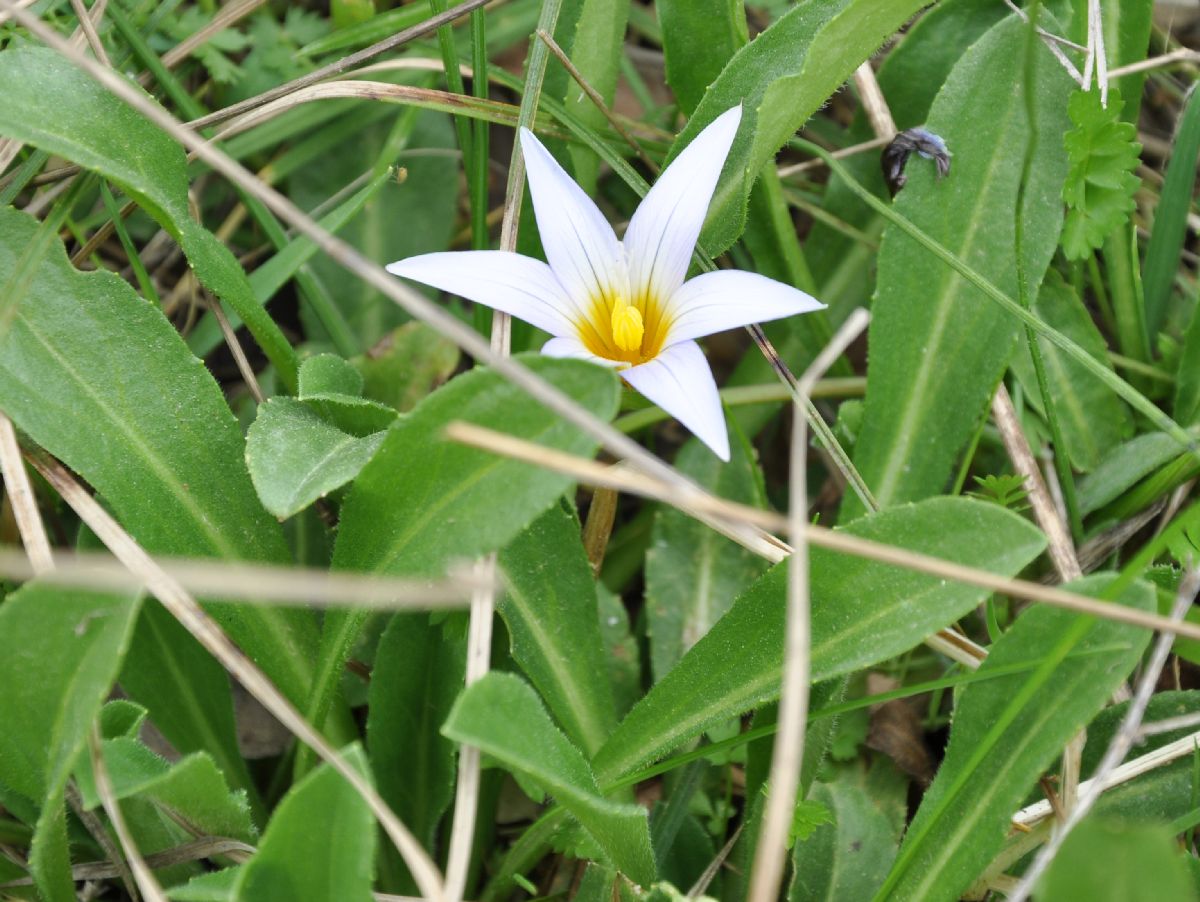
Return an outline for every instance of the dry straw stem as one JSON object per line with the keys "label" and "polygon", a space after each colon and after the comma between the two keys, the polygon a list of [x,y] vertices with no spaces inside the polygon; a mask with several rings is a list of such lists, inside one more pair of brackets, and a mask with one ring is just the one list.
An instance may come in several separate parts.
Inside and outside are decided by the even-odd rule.
{"label": "dry straw stem", "polygon": [[[494,588],[495,582],[487,582],[467,568],[438,581],[419,581],[310,568],[218,561],[210,559],[157,557],[154,564],[194,595],[208,599],[234,600],[255,605],[312,606],[327,608],[353,607],[380,610],[429,610],[465,607],[473,592]],[[126,591],[146,588],[143,580],[109,555],[97,552],[58,552],[50,569],[39,571],[23,553],[0,548],[0,576],[18,581],[38,577],[42,583],[109,591]]]}
{"label": "dry straw stem", "polygon": [[232,26],[264,4],[266,0],[235,0],[218,9],[212,19],[202,28],[163,54],[161,60],[164,66],[169,69],[173,68],[189,56],[195,50],[220,32]]}
{"label": "dry straw stem", "polygon": [[[734,521],[782,532],[788,529],[787,519],[781,515],[721,499],[694,488],[685,494],[670,484],[617,465],[604,465],[471,424],[458,421],[446,425],[446,438],[572,476],[584,484],[609,487],[673,505],[682,512],[729,536]],[[890,545],[883,544],[809,523],[804,529],[807,541],[812,545],[957,582],[1083,614],[1153,630],[1169,630],[1181,637],[1200,640],[1200,626],[1185,621],[1178,624],[1166,617],[1085,596],[1059,588],[1008,577]],[[774,544],[778,556],[763,554],[771,560],[782,560],[792,549],[779,539],[759,532],[760,536]]]}
{"label": "dry straw stem", "polygon": [[[1035,519],[1047,537],[1050,556],[1061,581],[1070,582],[1083,577],[1071,536],[1048,490],[1036,459],[1020,424],[1011,397],[1002,381],[993,397],[992,408],[993,416],[1000,431],[1002,440],[1016,471],[1024,477]],[[1077,797],[1083,749],[1086,742],[1086,732],[1081,730],[1067,744],[1063,751],[1059,797],[1063,808],[1068,813],[1073,810]]]}
{"label": "dry straw stem", "polygon": [[122,847],[138,888],[147,902],[168,902],[167,898],[135,843],[115,797],[103,757],[101,741],[97,726],[93,724],[88,736],[88,742],[92,769],[97,792]]}
{"label": "dry straw stem", "polygon": [[760,837],[756,847],[748,898],[750,902],[772,902],[777,896],[786,861],[788,832],[794,813],[802,763],[809,701],[811,632],[808,549],[805,528],[808,522],[807,477],[807,420],[803,413],[815,383],[867,326],[870,316],[861,308],[848,317],[831,340],[804,373],[797,385],[798,400],[794,402],[789,477],[789,532],[793,549],[789,559],[784,658],[778,720],[768,784],[768,796]]}
{"label": "dry straw stem", "polygon": [[106,66],[110,67],[111,63],[100,39],[95,25],[82,0],[71,0],[71,4],[76,16],[81,30],[90,48],[97,59]]}
{"label": "dry straw stem", "polygon": [[[891,135],[873,139],[833,151],[830,154],[836,159],[842,159],[881,148],[887,145],[892,139]],[[780,178],[787,178],[793,175],[825,167],[825,161],[819,157],[805,161],[779,167],[777,173]]]}
{"label": "dry straw stem", "polygon": [[[144,856],[145,863],[152,869],[164,868],[195,861],[220,857],[227,857],[239,863],[246,861],[256,851],[255,847],[237,840],[221,837],[203,837],[193,841]],[[120,868],[109,859],[76,864],[71,867],[71,879],[75,882],[109,879],[120,876]],[[0,883],[0,889],[34,885],[31,876]]]}
{"label": "dry straw stem", "polygon": [[444,887],[436,866],[421,845],[387,805],[367,779],[343,758],[208,616],[190,594],[154,561],[57,461],[39,455],[30,457],[31,463],[80,518],[118,559],[135,574],[172,615],[277,719],[348,781],[366,802],[398,849],[422,893],[431,902],[444,902]]}
{"label": "dry straw stem", "polygon": [[41,519],[33,489],[23,463],[12,421],[0,411],[0,470],[6,491],[28,559],[28,565],[32,575],[47,573],[54,568],[50,545]]}
{"label": "dry straw stem", "polygon": [[[1012,902],[1027,902],[1038,880],[1048,867],[1070,833],[1092,809],[1103,791],[1105,782],[1128,753],[1134,742],[1175,638],[1175,632],[1165,629],[1158,637],[1150,657],[1139,679],[1136,691],[1118,728],[1098,766],[1087,790],[1080,793],[1077,805],[1069,811],[1067,819],[1041,850],[1025,874],[1012,897]],[[1178,624],[1191,607],[1200,586],[1200,571],[1190,569],[1181,582],[1171,614],[1171,620]]]}

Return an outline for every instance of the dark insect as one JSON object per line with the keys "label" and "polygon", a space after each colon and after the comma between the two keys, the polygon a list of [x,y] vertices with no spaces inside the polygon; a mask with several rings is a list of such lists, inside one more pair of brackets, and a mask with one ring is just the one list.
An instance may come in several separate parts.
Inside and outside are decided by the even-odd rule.
{"label": "dark insect", "polygon": [[898,133],[882,154],[881,163],[884,176],[893,197],[907,183],[904,170],[909,157],[914,151],[921,156],[935,161],[938,177],[944,177],[950,171],[951,155],[943,139],[937,135],[921,127],[916,127]]}

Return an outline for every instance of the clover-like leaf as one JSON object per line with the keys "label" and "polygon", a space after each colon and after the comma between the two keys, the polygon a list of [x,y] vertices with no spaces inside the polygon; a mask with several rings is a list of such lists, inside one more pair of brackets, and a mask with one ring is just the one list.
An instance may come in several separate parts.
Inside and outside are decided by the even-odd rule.
{"label": "clover-like leaf", "polygon": [[1069,100],[1068,112],[1074,128],[1063,137],[1071,166],[1063,190],[1063,198],[1068,207],[1062,240],[1062,245],[1067,258],[1072,260],[1084,258],[1125,222],[1134,205],[1133,195],[1140,183],[1133,171],[1138,163],[1141,146],[1134,139],[1137,130],[1134,125],[1119,119],[1123,104],[1118,91],[1111,91],[1107,107],[1102,106],[1097,92],[1077,92]]}

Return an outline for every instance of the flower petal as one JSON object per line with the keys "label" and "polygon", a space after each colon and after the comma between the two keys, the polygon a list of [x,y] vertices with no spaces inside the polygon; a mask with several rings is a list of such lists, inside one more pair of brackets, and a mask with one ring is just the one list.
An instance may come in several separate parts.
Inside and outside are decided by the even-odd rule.
{"label": "flower petal", "polygon": [[636,389],[682,423],[725,462],[730,458],[728,434],[718,391],[707,361],[699,346],[691,340],[670,346],[650,362],[623,371],[619,374]]}
{"label": "flower petal", "polygon": [[510,252],[496,251],[433,252],[389,264],[386,268],[390,273],[428,285],[512,315],[554,335],[575,335],[574,322],[579,314],[548,265],[537,260]]}
{"label": "flower petal", "polygon": [[741,105],[722,114],[698,134],[661,175],[634,213],[624,237],[624,245],[629,268],[630,283],[635,297],[648,289],[654,297],[665,300],[682,284],[713,193],[741,119]]}
{"label": "flower petal", "polygon": [[753,273],[734,270],[722,270],[700,275],[684,283],[668,302],[666,318],[669,325],[665,341],[667,345],[754,323],[764,322],[822,309],[826,306],[811,296],[781,282]]}
{"label": "flower petal", "polygon": [[544,355],[559,358],[568,358],[586,360],[605,367],[614,368],[620,366],[620,362],[607,359],[594,354],[578,339],[574,337],[555,337],[546,342],[540,351]]}
{"label": "flower petal", "polygon": [[582,306],[609,293],[627,294],[628,280],[621,245],[611,227],[594,203],[561,167],[531,131],[522,128],[520,135],[539,234],[547,259],[557,278],[574,301]]}

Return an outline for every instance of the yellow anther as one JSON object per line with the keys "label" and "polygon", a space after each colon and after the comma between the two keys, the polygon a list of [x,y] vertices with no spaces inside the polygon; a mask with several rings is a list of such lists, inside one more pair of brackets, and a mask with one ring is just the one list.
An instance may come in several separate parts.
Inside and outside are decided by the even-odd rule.
{"label": "yellow anther", "polygon": [[613,338],[617,346],[625,351],[634,351],[640,349],[644,332],[644,325],[640,311],[635,307],[626,303],[617,302],[612,309],[611,322]]}

